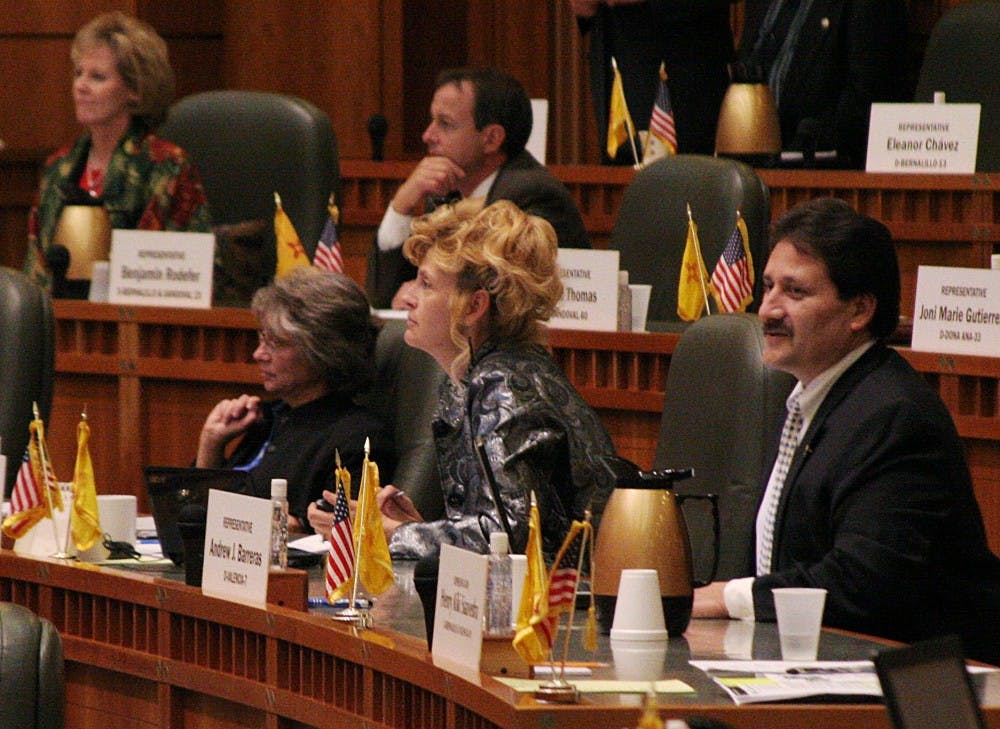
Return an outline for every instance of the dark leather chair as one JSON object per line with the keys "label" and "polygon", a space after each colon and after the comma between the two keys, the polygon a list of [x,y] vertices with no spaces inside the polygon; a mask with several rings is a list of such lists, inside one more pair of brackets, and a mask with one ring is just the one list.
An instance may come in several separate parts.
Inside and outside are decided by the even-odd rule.
{"label": "dark leather chair", "polygon": [[[766,367],[763,362],[763,334],[757,316],[749,314],[720,314],[703,318],[686,328],[671,358],[666,385],[666,395],[654,468],[695,468],[694,478],[676,483],[677,494],[718,493],[721,528],[721,546],[717,580],[743,576],[748,565],[757,504],[761,493],[768,451],[780,431],[785,412],[785,401],[796,381],[791,376]],[[711,570],[713,533],[710,510],[700,502],[690,501],[684,505],[692,546],[696,577],[704,578]]]}
{"label": "dark leather chair", "polygon": [[751,168],[737,161],[698,155],[678,155],[661,159],[640,170],[626,189],[612,233],[610,247],[620,251],[620,269],[629,271],[629,283],[652,285],[647,321],[649,330],[676,328],[662,322],[680,322],[677,313],[677,289],[688,227],[687,204],[691,205],[693,218],[698,228],[703,257],[710,275],[734,229],[737,209],[741,211],[747,227],[755,271],[754,302],[750,310],[759,302],[770,211],[769,190]]}
{"label": "dark leather chair", "polygon": [[[327,205],[330,194],[336,192],[339,184],[339,164],[335,134],[327,114],[305,100],[286,95],[246,91],[224,90],[193,94],[175,103],[157,134],[180,145],[189,154],[201,174],[217,238],[217,264],[225,268],[244,268],[248,271],[222,271],[237,280],[231,285],[239,290],[235,296],[247,299],[253,289],[266,282],[259,279],[273,275],[275,260],[273,220],[275,206],[273,193],[277,191],[307,253],[312,256],[328,215]],[[223,300],[216,303],[246,303]],[[225,290],[228,280],[220,282]]]}
{"label": "dark leather chair", "polygon": [[981,110],[976,170],[982,172],[1000,172],[1000,3],[995,0],[966,0],[947,11],[937,22],[928,41],[920,71],[914,101],[924,103],[932,102],[934,91],[945,91],[947,103],[981,103]]}
{"label": "dark leather chair", "polygon": [[377,341],[375,359],[375,380],[369,403],[393,429],[396,461],[393,484],[405,491],[426,521],[444,517],[444,505],[431,429],[431,421],[438,399],[438,390],[446,375],[434,359],[424,352],[411,347],[402,339],[406,329],[406,320],[386,319]]}
{"label": "dark leather chair", "polygon": [[55,352],[54,318],[50,296],[20,272],[0,267],[0,435],[2,451],[8,458],[7,479],[3,486],[5,495],[9,496],[22,457],[29,439],[29,424],[33,418],[32,405],[37,402],[42,420],[47,421],[51,405],[53,388]]}
{"label": "dark leather chair", "polygon": [[64,665],[61,639],[56,629],[49,621],[41,619],[25,607],[14,603],[0,602],[0,725],[5,729],[61,729],[64,725],[65,702],[64,693]]}

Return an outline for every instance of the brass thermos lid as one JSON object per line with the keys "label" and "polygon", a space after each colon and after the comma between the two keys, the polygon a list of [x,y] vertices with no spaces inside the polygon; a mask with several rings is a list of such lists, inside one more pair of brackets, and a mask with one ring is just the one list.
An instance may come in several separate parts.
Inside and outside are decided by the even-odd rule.
{"label": "brass thermos lid", "polygon": [[109,217],[102,205],[67,205],[62,209],[52,240],[52,244],[61,244],[68,250],[70,257],[66,278],[72,280],[90,280],[93,263],[97,261],[105,261],[109,259],[111,239],[111,229]]}

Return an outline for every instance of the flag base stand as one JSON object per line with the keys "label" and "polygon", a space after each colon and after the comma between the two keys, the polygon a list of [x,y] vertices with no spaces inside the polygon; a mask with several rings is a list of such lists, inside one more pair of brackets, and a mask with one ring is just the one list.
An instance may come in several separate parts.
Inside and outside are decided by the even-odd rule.
{"label": "flag base stand", "polygon": [[61,550],[57,550],[56,552],[50,555],[49,554],[50,558],[56,559],[67,560],[76,559],[76,554],[71,554]]}
{"label": "flag base stand", "polygon": [[534,693],[534,697],[539,700],[553,703],[570,704],[574,704],[579,702],[579,692],[575,686],[561,679],[551,680],[540,684]]}
{"label": "flag base stand", "polygon": [[348,607],[332,615],[332,619],[341,622],[349,623],[355,627],[363,630],[373,627],[373,618],[369,610],[362,610],[352,607]]}

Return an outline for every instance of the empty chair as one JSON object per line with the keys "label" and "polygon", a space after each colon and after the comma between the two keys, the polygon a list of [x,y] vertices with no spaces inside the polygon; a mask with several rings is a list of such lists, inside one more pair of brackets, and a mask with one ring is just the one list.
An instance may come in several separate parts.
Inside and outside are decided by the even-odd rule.
{"label": "empty chair", "polygon": [[0,267],[0,440],[0,449],[8,458],[6,482],[3,486],[5,495],[9,496],[20,461],[29,439],[29,423],[33,418],[32,405],[37,402],[42,419],[47,421],[52,399],[55,343],[54,320],[50,296],[20,272]]}
{"label": "empty chair", "polygon": [[375,366],[376,372],[369,403],[393,430],[396,459],[394,485],[405,491],[426,521],[444,517],[444,506],[431,427],[431,423],[438,400],[438,390],[446,375],[434,359],[424,352],[410,347],[403,338],[406,328],[406,320],[390,319],[385,322],[376,342]]}
{"label": "empty chair", "polygon": [[[273,229],[274,191],[280,194],[283,207],[291,220],[307,253],[312,256],[328,214],[327,201],[339,184],[339,165],[335,135],[328,115],[305,100],[280,94],[228,90],[204,92],[188,96],[175,103],[157,133],[183,147],[200,171],[218,241],[217,257],[220,294],[224,299],[236,298],[247,301],[255,288],[263,285],[274,270],[275,254]],[[239,303],[225,300],[220,303]]]}
{"label": "empty chair", "polygon": [[[766,367],[763,361],[763,337],[761,325],[754,314],[723,314],[705,317],[689,326],[682,335],[670,360],[660,434],[653,468],[695,468],[694,478],[677,483],[677,494],[718,494],[721,526],[721,547],[717,580],[746,575],[757,505],[760,498],[768,450],[777,437],[785,416],[785,401],[796,381],[790,375]],[[704,579],[711,571],[713,530],[709,511],[699,502],[688,502],[684,509],[691,539],[696,577]]]}
{"label": "empty chair", "polygon": [[647,316],[650,330],[669,328],[657,323],[680,321],[677,312],[677,292],[682,258],[688,231],[687,203],[691,206],[693,218],[698,228],[703,257],[710,275],[735,227],[737,209],[745,220],[755,269],[754,310],[760,297],[760,282],[770,210],[768,189],[750,167],[733,160],[696,155],[678,155],[661,159],[638,172],[626,190],[612,233],[611,248],[620,250],[620,269],[629,271],[629,283],[653,285]]}
{"label": "empty chair", "polygon": [[1000,3],[995,0],[966,0],[947,11],[937,22],[928,41],[918,80],[914,101],[926,103],[931,102],[935,91],[944,91],[948,103],[982,103],[980,120],[976,170],[983,172],[1000,172]]}
{"label": "empty chair", "polygon": [[63,654],[61,639],[55,627],[48,621],[40,618],[22,605],[0,601],[0,725],[7,729],[59,729],[63,728],[65,711]]}

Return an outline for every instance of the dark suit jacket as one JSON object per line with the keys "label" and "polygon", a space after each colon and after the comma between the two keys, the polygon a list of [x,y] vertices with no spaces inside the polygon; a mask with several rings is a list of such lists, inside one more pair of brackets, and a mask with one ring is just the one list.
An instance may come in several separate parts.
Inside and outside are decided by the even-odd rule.
{"label": "dark suit jacket", "polygon": [[[818,150],[835,149],[844,160],[841,166],[863,167],[866,159],[867,137],[871,102],[909,101],[913,97],[906,78],[907,44],[907,3],[903,0],[815,0],[803,26],[778,102],[783,148],[801,150],[805,141],[798,131],[804,119],[813,120]],[[762,62],[753,54],[753,42],[746,44],[745,60],[752,64]]]}
{"label": "dark suit jacket", "polygon": [[922,377],[895,351],[877,343],[838,379],[819,408],[794,457],[781,495],[776,522],[772,574],[756,578],[752,586],[757,619],[774,620],[772,587],[810,586],[828,589],[824,620],[827,625],[909,642],[951,632],[963,636],[967,656],[1000,663],[1000,559],[990,552],[959,436],[943,403]]}
{"label": "dark suit jacket", "polygon": [[[590,248],[589,239],[580,213],[568,189],[545,166],[540,164],[528,151],[524,150],[503,164],[486,197],[487,205],[499,200],[510,200],[527,213],[546,219],[556,231],[559,247]],[[375,308],[389,308],[393,297],[401,284],[415,277],[416,270],[404,257],[401,249],[379,251],[376,239],[368,261],[367,292]],[[427,207],[433,210],[433,203],[429,201]]]}
{"label": "dark suit jacket", "polygon": [[[621,72],[626,101],[637,129],[647,129],[659,82],[659,68],[662,60],[668,75],[667,85],[674,113],[679,153],[713,154],[716,128],[721,101],[728,84],[727,65],[733,58],[733,42],[729,19],[730,0],[650,0],[642,3],[609,7],[602,5],[594,17],[578,21],[581,31],[590,37],[589,55],[591,91],[602,157],[605,153],[610,91],[612,79],[610,58],[614,56]],[[628,144],[621,146],[616,163],[633,164],[632,154]]]}

